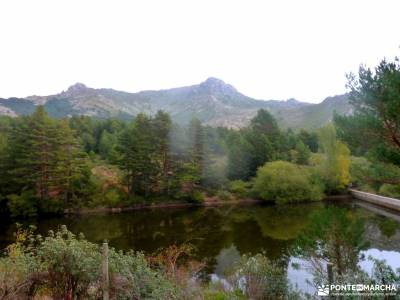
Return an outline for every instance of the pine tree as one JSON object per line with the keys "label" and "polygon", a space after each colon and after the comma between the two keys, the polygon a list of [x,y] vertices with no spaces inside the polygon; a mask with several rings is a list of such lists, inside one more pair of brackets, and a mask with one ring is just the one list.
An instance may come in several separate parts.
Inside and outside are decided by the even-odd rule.
{"label": "pine tree", "polygon": [[170,181],[173,174],[172,169],[171,155],[170,146],[170,134],[172,126],[172,122],[169,115],[166,112],[158,111],[152,122],[155,134],[157,147],[155,155],[156,155],[159,163],[159,168],[160,170],[158,184],[160,192],[163,192],[169,194]]}
{"label": "pine tree", "polygon": [[8,164],[7,166],[8,156],[8,140],[7,136],[4,132],[0,132],[0,214],[3,210],[5,206],[4,201],[6,196],[8,179],[7,172]]}
{"label": "pine tree", "polygon": [[22,119],[11,132],[10,137],[10,147],[11,151],[8,158],[8,163],[13,165],[13,168],[8,168],[8,174],[10,178],[11,185],[16,188],[9,190],[9,193],[20,194],[24,192],[30,192],[38,202],[36,206],[45,211],[52,211],[62,209],[62,204],[67,205],[77,190],[73,183],[83,179],[84,175],[88,177],[88,172],[83,172],[84,158],[78,142],[68,124],[67,121],[57,121],[50,119],[42,106],[39,106],[32,116]]}
{"label": "pine tree", "polygon": [[120,154],[118,164],[126,173],[127,184],[129,193],[132,194],[136,193],[147,196],[151,193],[151,184],[159,171],[157,163],[157,157],[154,157],[155,150],[157,146],[152,124],[151,119],[143,114],[139,114],[126,130],[124,130],[119,139],[119,144],[117,149]]}
{"label": "pine tree", "polygon": [[246,180],[250,178],[255,172],[253,165],[253,147],[243,135],[239,133],[232,133],[232,136],[228,140],[229,145],[228,149],[228,153],[227,174],[228,178],[232,180]]}
{"label": "pine tree", "polygon": [[201,122],[195,118],[190,121],[188,132],[189,148],[188,154],[189,152],[189,162],[188,171],[192,174],[193,178],[193,184],[198,184],[201,180],[203,169],[205,161],[205,144],[204,129],[201,124]]}
{"label": "pine tree", "polygon": [[12,139],[14,144],[13,147],[15,151],[13,154],[15,161],[15,169],[10,171],[17,183],[21,184],[21,190],[27,190],[32,189],[41,203],[50,198],[55,184],[56,154],[56,139],[57,133],[55,124],[48,116],[43,107],[39,106],[32,116],[28,118],[27,122],[24,122],[14,130]]}
{"label": "pine tree", "polygon": [[85,182],[87,185],[88,177],[88,172],[86,162],[86,156],[81,149],[81,147],[77,140],[74,136],[73,132],[66,121],[62,121],[57,125],[56,154],[56,180],[57,190],[56,192],[66,205],[71,203],[70,202],[73,198],[77,198],[83,191]]}

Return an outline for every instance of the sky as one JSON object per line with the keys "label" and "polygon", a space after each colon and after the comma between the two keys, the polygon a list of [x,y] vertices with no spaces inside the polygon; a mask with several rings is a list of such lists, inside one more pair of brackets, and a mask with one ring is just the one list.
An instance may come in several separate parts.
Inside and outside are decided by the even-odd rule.
{"label": "sky", "polygon": [[0,97],[56,94],[78,81],[95,88],[111,88],[131,92],[152,89],[160,89],[197,84],[209,77],[217,77],[234,86],[241,92],[256,99],[282,99],[295,98],[299,100],[318,103],[328,96],[344,93],[346,81],[345,73],[357,71],[361,63],[372,67],[385,57],[390,59],[400,55],[400,0],[357,1],[299,0],[260,1],[252,0],[171,0],[113,1],[89,0],[0,0]]}

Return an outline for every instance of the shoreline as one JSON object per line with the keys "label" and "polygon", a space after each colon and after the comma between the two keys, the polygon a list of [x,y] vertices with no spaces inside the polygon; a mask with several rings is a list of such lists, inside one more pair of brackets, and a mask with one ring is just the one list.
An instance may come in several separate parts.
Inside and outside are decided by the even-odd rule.
{"label": "shoreline", "polygon": [[214,207],[228,205],[251,205],[260,204],[265,202],[261,200],[247,198],[240,200],[231,200],[227,201],[219,200],[207,201],[199,203],[181,202],[162,203],[144,204],[137,204],[132,206],[126,207],[103,207],[91,208],[69,209],[64,209],[64,215],[81,215],[101,213],[117,213],[131,211],[150,209],[175,208],[203,207]]}
{"label": "shoreline", "polygon": [[[147,204],[137,204],[132,206],[122,207],[101,207],[91,208],[69,209],[64,209],[64,215],[81,215],[103,213],[117,213],[133,211],[153,209],[162,209],[179,208],[202,207],[216,207],[228,205],[257,205],[262,204],[273,205],[275,204],[258,199],[246,198],[239,200],[219,200],[215,198],[208,198],[206,201],[198,203],[182,202],[157,203]],[[349,198],[350,194],[345,194],[341,195],[333,195],[325,197],[322,201],[331,200],[341,200]]]}

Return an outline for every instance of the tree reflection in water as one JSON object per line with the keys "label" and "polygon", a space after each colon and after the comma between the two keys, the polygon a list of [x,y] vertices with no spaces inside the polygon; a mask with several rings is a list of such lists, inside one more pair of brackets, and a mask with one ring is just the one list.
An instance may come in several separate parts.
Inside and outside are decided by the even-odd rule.
{"label": "tree reflection in water", "polygon": [[[304,267],[313,275],[313,285],[318,286],[325,284],[379,284],[398,283],[399,277],[384,261],[369,257],[368,258],[374,265],[372,274],[367,273],[361,269],[360,262],[365,260],[363,251],[369,249],[369,242],[367,241],[365,232],[366,228],[364,218],[350,210],[338,207],[327,207],[312,214],[308,226],[296,241],[293,254],[307,262]],[[332,265],[332,275],[328,274],[328,265]]]}

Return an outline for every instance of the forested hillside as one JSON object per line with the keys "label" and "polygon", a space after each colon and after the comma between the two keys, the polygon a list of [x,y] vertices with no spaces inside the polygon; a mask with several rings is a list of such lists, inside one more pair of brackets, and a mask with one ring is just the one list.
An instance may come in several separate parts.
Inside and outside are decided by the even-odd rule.
{"label": "forested hillside", "polygon": [[[160,111],[153,116],[138,114],[131,122],[117,119],[100,120],[85,116],[77,116],[67,119],[54,119],[48,116],[43,106],[39,106],[32,115],[14,118],[4,117],[0,119],[0,161],[1,165],[0,184],[2,210],[13,215],[35,215],[39,213],[58,213],[67,208],[79,209],[85,207],[119,207],[147,203],[170,201],[200,202],[213,198],[223,200],[261,195],[262,191],[252,187],[250,180],[256,176],[257,169],[266,163],[280,160],[294,170],[293,184],[301,177],[298,188],[305,188],[303,196],[292,200],[284,197],[283,201],[322,199],[323,186],[312,178],[311,154],[318,151],[318,134],[305,131],[280,130],[273,116],[267,110],[260,110],[247,127],[240,130],[205,126],[197,119],[192,119],[187,126],[181,126],[173,122],[168,114]],[[268,200],[274,200],[272,196],[262,196]],[[314,194],[308,193],[307,184]],[[327,138],[335,139],[334,135]]]}

